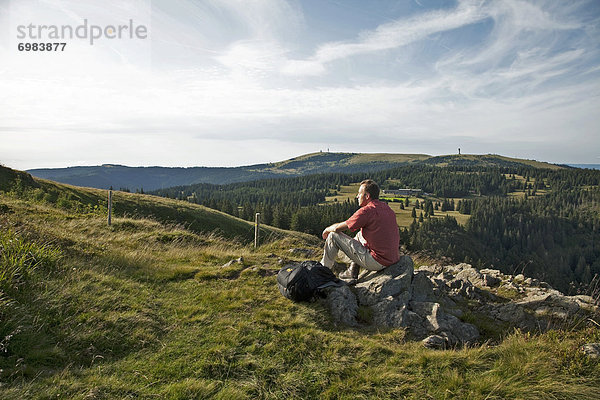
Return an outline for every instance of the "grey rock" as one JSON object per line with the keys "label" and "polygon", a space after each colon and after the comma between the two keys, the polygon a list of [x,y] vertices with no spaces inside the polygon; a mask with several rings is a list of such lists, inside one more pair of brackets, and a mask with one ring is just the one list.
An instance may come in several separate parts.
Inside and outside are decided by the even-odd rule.
{"label": "grey rock", "polygon": [[565,296],[559,293],[551,293],[549,294],[545,294],[529,296],[517,302],[517,304],[522,305],[527,308],[536,310],[537,314],[539,309],[550,310],[552,314],[560,318],[565,318],[578,312],[580,307],[577,301],[569,296]]}
{"label": "grey rock", "polygon": [[413,311],[418,315],[423,318],[422,324],[419,328],[424,328],[427,332],[439,334],[445,336],[450,345],[455,345],[469,343],[479,338],[479,332],[475,326],[461,321],[456,317],[443,311],[439,303],[425,302],[411,302],[410,305]]}
{"label": "grey rock", "polygon": [[451,288],[447,283],[447,281],[435,277],[432,279],[428,278],[426,274],[422,273],[420,270],[414,273],[412,284],[412,295],[411,300],[418,302],[422,302],[427,301],[440,303],[444,308],[456,308],[456,303],[446,294]]}
{"label": "grey rock", "polygon": [[398,295],[403,292],[410,291],[413,273],[413,263],[410,257],[404,256],[396,263],[380,271],[368,274],[360,278],[355,287],[358,299],[361,305],[371,306],[377,303],[386,297]]}
{"label": "grey rock", "polygon": [[424,325],[427,330],[431,332],[439,331],[445,327],[439,318],[442,314],[439,303],[431,302],[411,302],[410,307],[415,313],[423,318]]}
{"label": "grey rock", "polygon": [[483,283],[482,281],[483,286],[490,287],[494,287],[498,286],[501,282],[500,278],[491,274],[482,274],[483,278]]}
{"label": "grey rock", "polygon": [[500,279],[503,279],[504,275],[499,270],[495,269],[489,269],[485,268],[487,269],[482,269],[479,271],[483,274],[487,274]]}
{"label": "grey rock", "polygon": [[323,300],[330,311],[334,321],[350,326],[355,326],[359,324],[357,323],[358,307],[357,298],[348,286],[344,285],[339,287],[330,287],[323,289],[327,297]]}
{"label": "grey rock", "polygon": [[[424,272],[423,274],[420,270],[415,272],[413,277],[412,284],[412,300],[417,302],[430,301],[435,301],[434,288],[434,284]],[[435,278],[439,281],[441,279]]]}
{"label": "grey rock", "polygon": [[390,296],[377,303],[371,307],[373,314],[373,321],[375,325],[380,326],[393,328],[396,327],[404,327],[408,326],[407,311],[407,306],[409,299],[408,291],[403,293],[405,294],[394,297]]}
{"label": "grey rock", "polygon": [[434,265],[430,266],[421,266],[418,270],[418,271],[427,273],[430,276],[436,275],[442,272],[443,270],[443,268],[441,266],[437,265]]}
{"label": "grey rock", "polygon": [[456,279],[453,283],[458,283],[450,286],[453,288],[452,294],[462,297],[471,299],[475,298],[478,292],[477,289],[470,280],[460,280]]}
{"label": "grey rock", "polygon": [[449,283],[449,287],[452,289],[460,289],[464,286],[465,282],[466,281],[459,280],[453,280]]}
{"label": "grey rock", "polygon": [[447,315],[449,322],[450,327],[449,331],[447,335],[450,343],[459,344],[469,344],[474,342],[480,338],[480,334],[477,328],[472,324],[464,322],[457,318],[451,315]]}
{"label": "grey rock", "polygon": [[434,333],[435,332],[431,330],[430,325],[426,318],[411,310],[407,307],[403,312],[403,325],[402,327],[406,328],[408,335],[413,338],[417,340],[421,340],[426,337]]}
{"label": "grey rock", "polygon": [[435,349],[446,349],[447,345],[447,340],[445,337],[438,335],[431,335],[421,341],[425,348]]}
{"label": "grey rock", "polygon": [[460,308],[456,308],[444,307],[444,311],[458,318],[461,318],[464,314],[464,313]]}
{"label": "grey rock", "polygon": [[240,257],[237,259],[231,260],[228,262],[222,265],[221,268],[229,267],[230,266],[236,264],[243,264],[244,259],[242,258],[244,257]]}
{"label": "grey rock", "polygon": [[474,285],[483,285],[483,275],[479,271],[472,267],[468,266],[469,267],[464,267],[461,271],[456,274],[455,279],[469,282]]}
{"label": "grey rock", "polygon": [[517,322],[525,317],[525,312],[522,307],[517,304],[513,303],[509,303],[505,304],[502,304],[496,307],[492,307],[490,311],[490,316],[500,321],[516,323]]}
{"label": "grey rock", "polygon": [[580,302],[594,305],[597,301],[591,296],[587,295],[575,295],[577,296],[573,296],[573,299]]}
{"label": "grey rock", "polygon": [[[450,288],[448,285],[447,281],[446,281],[442,279],[433,278],[431,281],[433,283],[434,287],[444,292],[447,292]],[[413,287],[414,285],[414,276],[413,278]]]}
{"label": "grey rock", "polygon": [[534,310],[535,316],[539,318],[554,319],[566,320],[570,315],[566,309],[560,307],[540,306]]}
{"label": "grey rock", "polygon": [[[598,312],[598,303],[589,296],[565,296],[542,282],[522,276],[510,276],[493,269],[477,270],[468,264],[441,266],[424,266],[415,271],[411,258],[406,256],[397,263],[379,272],[362,271],[355,287],[329,288],[329,295],[326,301],[335,321],[348,325],[357,325],[358,307],[368,307],[372,313],[371,323],[376,326],[406,329],[409,336],[419,340],[424,339],[424,344],[433,348],[445,348],[473,342],[480,337],[477,327],[460,319],[465,313],[485,317],[485,324],[493,324],[499,329],[519,328],[528,331],[543,331],[562,324],[564,319],[583,312]],[[500,285],[503,290],[512,292],[518,296],[516,300],[498,291]]]}
{"label": "grey rock", "polygon": [[435,278],[439,280],[449,281],[454,279],[454,275],[451,273],[447,271],[443,271],[439,273],[438,273]]}
{"label": "grey rock", "polygon": [[596,359],[600,358],[600,343],[589,343],[584,345],[583,345],[581,349],[585,355],[586,355],[591,358]]}
{"label": "grey rock", "polygon": [[571,297],[579,306],[581,308],[585,310],[592,311],[597,307],[598,303],[593,297],[586,295],[578,295]]}

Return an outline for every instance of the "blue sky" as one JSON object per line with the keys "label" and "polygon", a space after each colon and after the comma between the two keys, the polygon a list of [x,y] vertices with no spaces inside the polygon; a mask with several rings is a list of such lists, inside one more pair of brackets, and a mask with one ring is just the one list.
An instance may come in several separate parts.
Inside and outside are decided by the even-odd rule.
{"label": "blue sky", "polygon": [[[112,163],[134,166],[232,166],[275,161],[314,151],[449,154],[457,153],[495,154],[560,163],[600,163],[600,1],[473,1],[215,0],[95,1],[73,0],[0,0],[0,164],[19,169]],[[87,39],[67,38],[64,52],[18,52],[18,43],[28,41],[17,37],[19,25],[78,26],[85,22],[102,27],[132,23],[147,26],[147,38],[97,39],[92,46]]]}

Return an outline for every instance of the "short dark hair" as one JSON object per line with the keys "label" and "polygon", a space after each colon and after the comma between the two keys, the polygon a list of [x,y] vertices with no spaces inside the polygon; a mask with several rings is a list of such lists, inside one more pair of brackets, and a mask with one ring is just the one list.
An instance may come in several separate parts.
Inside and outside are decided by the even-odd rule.
{"label": "short dark hair", "polygon": [[365,187],[365,192],[369,194],[371,199],[379,199],[379,194],[380,190],[379,187],[376,182],[370,179],[367,179],[362,181],[360,185],[364,185]]}

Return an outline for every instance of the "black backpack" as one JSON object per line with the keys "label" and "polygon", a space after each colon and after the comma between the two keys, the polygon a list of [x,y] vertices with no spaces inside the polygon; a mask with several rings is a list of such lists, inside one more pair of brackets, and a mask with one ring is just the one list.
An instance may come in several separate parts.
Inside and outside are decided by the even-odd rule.
{"label": "black backpack", "polygon": [[319,290],[329,286],[340,286],[344,283],[337,278],[330,269],[315,261],[304,261],[302,262],[296,262],[285,265],[279,272],[277,276],[278,287],[283,296],[294,301],[309,301]]}

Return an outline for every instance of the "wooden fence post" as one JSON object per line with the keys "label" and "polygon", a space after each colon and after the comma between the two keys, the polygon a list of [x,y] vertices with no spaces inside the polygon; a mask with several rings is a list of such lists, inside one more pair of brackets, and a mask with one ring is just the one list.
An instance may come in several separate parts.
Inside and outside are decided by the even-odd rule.
{"label": "wooden fence post", "polygon": [[110,227],[111,223],[112,205],[112,190],[109,190],[108,195],[108,224]]}
{"label": "wooden fence post", "polygon": [[255,230],[254,247],[257,248],[259,243],[259,237],[260,217],[260,213],[256,213],[255,216]]}

